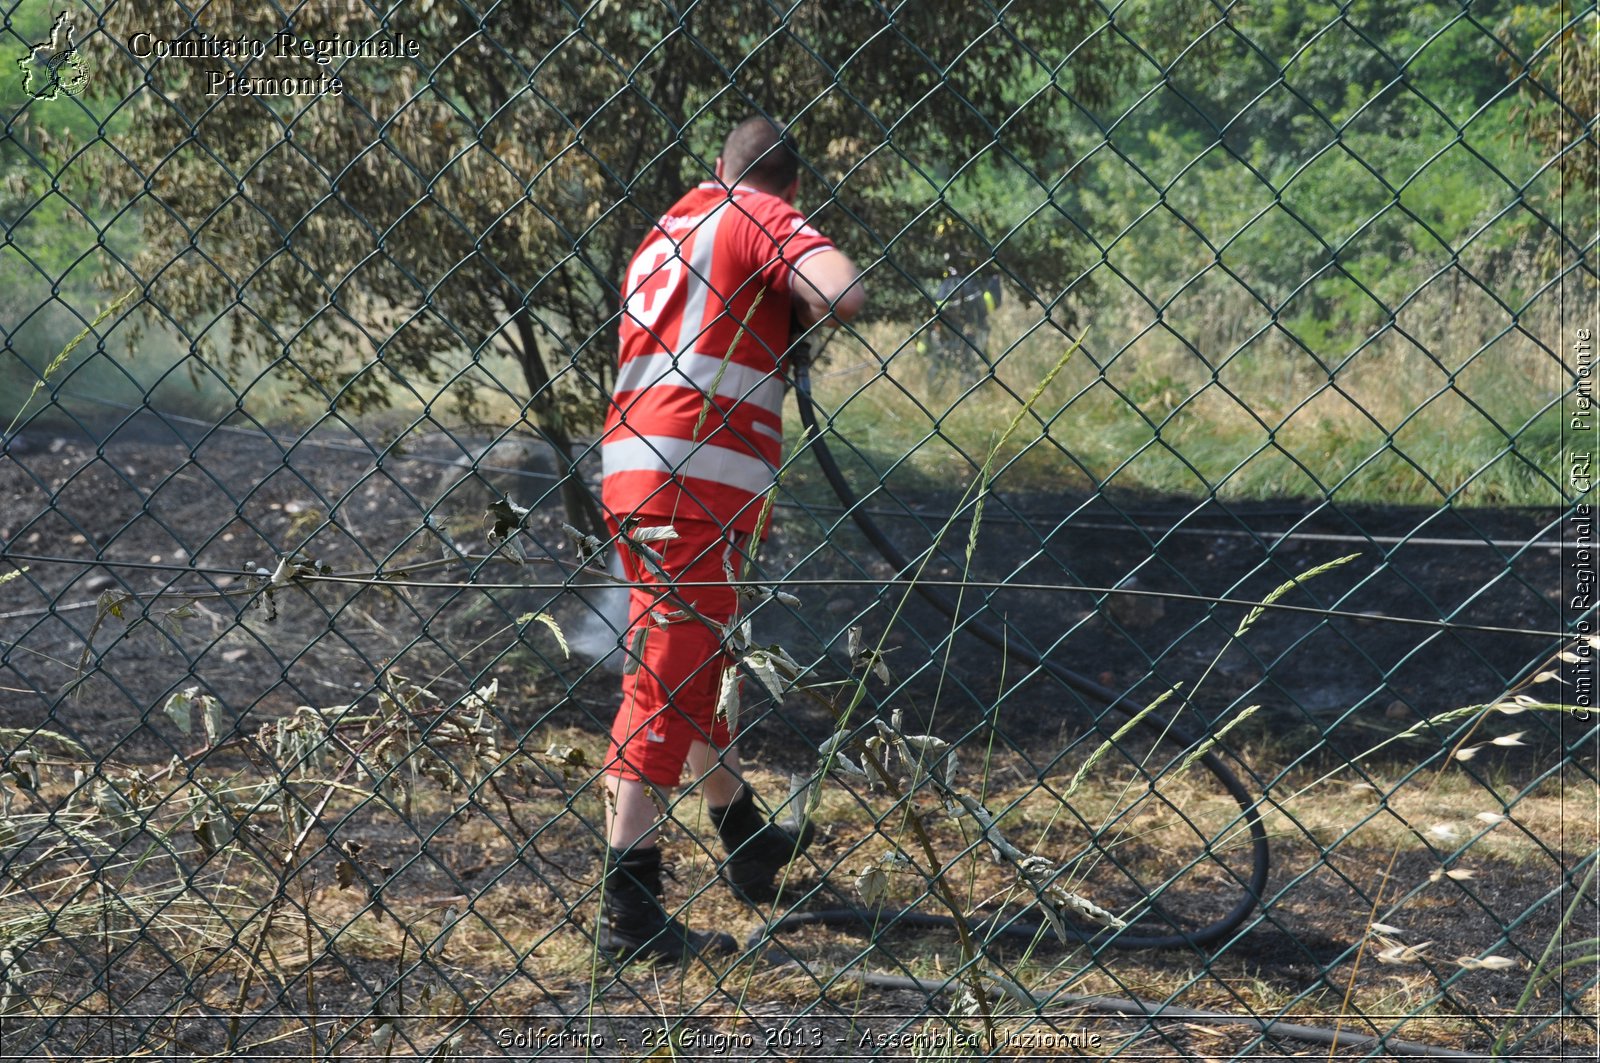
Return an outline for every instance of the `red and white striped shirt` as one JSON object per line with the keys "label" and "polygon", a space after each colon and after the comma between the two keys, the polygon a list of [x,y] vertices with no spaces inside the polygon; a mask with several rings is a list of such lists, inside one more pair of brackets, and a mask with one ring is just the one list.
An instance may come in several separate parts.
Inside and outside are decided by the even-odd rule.
{"label": "red and white striped shirt", "polygon": [[752,532],[781,458],[783,382],[778,369],[790,335],[792,270],[808,256],[835,247],[782,198],[753,188],[708,182],[687,193],[651,230],[632,259],[624,284],[618,375],[602,438],[602,502],[614,517],[709,520],[731,530]]}

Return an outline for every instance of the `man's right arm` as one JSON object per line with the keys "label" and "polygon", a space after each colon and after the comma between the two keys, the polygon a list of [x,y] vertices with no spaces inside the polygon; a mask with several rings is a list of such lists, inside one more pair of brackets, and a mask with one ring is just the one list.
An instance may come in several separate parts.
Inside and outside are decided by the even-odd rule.
{"label": "man's right arm", "polygon": [[819,323],[829,327],[837,327],[855,318],[865,306],[866,294],[860,271],[847,255],[829,247],[807,256],[795,267],[790,286],[795,303],[796,315],[801,325],[807,328]]}

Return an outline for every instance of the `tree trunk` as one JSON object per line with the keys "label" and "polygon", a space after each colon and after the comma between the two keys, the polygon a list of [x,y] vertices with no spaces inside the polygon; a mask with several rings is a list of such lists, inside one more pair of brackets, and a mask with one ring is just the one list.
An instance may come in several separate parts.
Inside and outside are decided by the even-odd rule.
{"label": "tree trunk", "polygon": [[609,537],[598,504],[583,481],[574,458],[572,444],[553,393],[551,378],[542,360],[533,322],[525,304],[519,301],[510,307],[518,342],[511,345],[523,372],[529,393],[528,410],[530,423],[556,453],[561,474],[560,489],[567,520],[575,527],[603,540]]}

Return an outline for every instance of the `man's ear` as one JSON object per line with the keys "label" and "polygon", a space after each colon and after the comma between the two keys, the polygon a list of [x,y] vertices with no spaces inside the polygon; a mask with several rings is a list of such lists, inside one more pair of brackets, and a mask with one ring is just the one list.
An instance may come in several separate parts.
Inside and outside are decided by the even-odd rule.
{"label": "man's ear", "polygon": [[723,181],[724,175],[724,164],[723,159],[720,155],[715,159],[714,170],[714,176],[719,182]]}

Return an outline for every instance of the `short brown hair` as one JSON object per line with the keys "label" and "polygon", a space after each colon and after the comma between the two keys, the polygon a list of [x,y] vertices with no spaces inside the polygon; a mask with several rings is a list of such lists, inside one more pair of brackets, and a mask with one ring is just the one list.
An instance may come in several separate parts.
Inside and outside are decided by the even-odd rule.
{"label": "short brown hair", "polygon": [[765,191],[778,192],[788,188],[799,176],[799,159],[784,129],[766,117],[757,115],[743,120],[729,133],[722,150],[723,178],[728,185],[744,183],[753,185]]}

